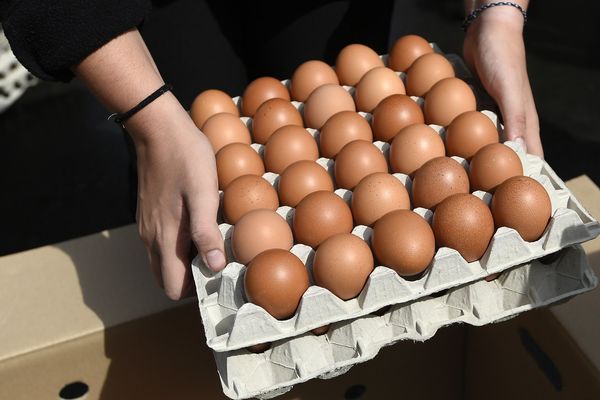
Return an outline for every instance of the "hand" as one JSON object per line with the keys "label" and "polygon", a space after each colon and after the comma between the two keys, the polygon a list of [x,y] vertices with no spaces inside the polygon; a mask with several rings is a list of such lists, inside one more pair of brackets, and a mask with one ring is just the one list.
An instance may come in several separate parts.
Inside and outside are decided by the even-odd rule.
{"label": "hand", "polygon": [[525,147],[526,152],[543,157],[543,151],[540,138],[538,117],[528,77],[525,56],[525,50],[522,33],[523,23],[523,16],[516,8],[505,6],[500,6],[487,9],[469,27],[464,40],[463,53],[465,60],[476,73],[485,88],[499,106],[503,119],[506,139],[518,142]]}

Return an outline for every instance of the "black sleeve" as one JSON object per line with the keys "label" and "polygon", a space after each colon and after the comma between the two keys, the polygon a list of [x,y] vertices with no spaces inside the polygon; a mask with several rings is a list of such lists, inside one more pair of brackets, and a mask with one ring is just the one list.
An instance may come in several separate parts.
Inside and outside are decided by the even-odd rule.
{"label": "black sleeve", "polygon": [[150,9],[150,2],[146,0],[0,0],[0,20],[13,52],[19,61],[32,73],[42,79],[68,81],[73,77],[70,67],[76,64],[116,36],[141,23]]}

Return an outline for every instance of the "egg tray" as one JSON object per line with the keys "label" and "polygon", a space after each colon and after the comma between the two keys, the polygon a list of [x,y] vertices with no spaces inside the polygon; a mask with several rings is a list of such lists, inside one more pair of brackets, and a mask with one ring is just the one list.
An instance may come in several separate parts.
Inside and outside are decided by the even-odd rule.
{"label": "egg tray", "polygon": [[579,245],[563,249],[558,258],[548,265],[538,259],[505,272],[496,280],[489,282],[482,280],[452,289],[440,297],[430,297],[403,304],[393,306],[381,316],[369,315],[351,320],[334,323],[326,334],[318,336],[308,333],[272,343],[271,348],[260,354],[254,354],[244,349],[225,352],[214,352],[216,362],[224,393],[232,399],[239,399],[253,397],[270,398],[289,391],[293,385],[315,378],[327,379],[346,373],[353,365],[367,361],[375,357],[380,349],[402,340],[424,341],[434,336],[438,329],[454,323],[464,323],[479,326],[508,319],[526,311],[553,303],[588,291],[597,286],[598,280],[589,266],[584,252]]}
{"label": "egg tray", "polygon": [[[525,154],[519,144],[505,141],[506,146],[513,148],[521,159],[525,174],[540,182],[548,192],[552,205],[552,218],[540,239],[534,242],[525,242],[515,230],[504,227],[497,229],[486,252],[480,260],[468,263],[456,250],[443,247],[438,249],[431,264],[419,279],[411,280],[400,277],[394,270],[378,265],[370,275],[365,286],[357,298],[343,301],[328,290],[314,285],[312,274],[313,249],[303,244],[295,244],[290,250],[301,259],[308,269],[312,286],[304,293],[295,315],[286,320],[276,320],[262,308],[246,301],[244,295],[243,277],[245,266],[236,262],[230,262],[221,273],[214,274],[207,269],[198,256],[193,262],[193,273],[208,346],[217,351],[229,351],[264,342],[295,336],[330,323],[362,316],[388,305],[408,302],[445,289],[480,279],[486,276],[552,253],[570,245],[592,239],[600,234],[600,225],[581,205],[546,162],[535,156]],[[228,260],[234,260],[230,240],[233,226],[223,223],[219,226],[223,236]],[[352,230],[354,234],[369,243],[372,228],[359,225]],[[283,205],[277,211],[291,226],[294,209]],[[431,223],[433,211],[417,207],[414,211]],[[353,193],[344,189],[338,189],[334,192],[349,204]],[[321,158],[317,162],[333,174],[333,160]],[[403,174],[392,174],[398,179],[411,191],[411,179]],[[263,177],[276,187],[278,179],[278,174],[266,173]],[[491,202],[491,194],[481,191],[472,192],[487,203]],[[376,146],[387,156],[389,144],[375,141]],[[499,127],[495,113],[483,111]],[[467,169],[469,164],[462,158],[453,157]],[[443,136],[444,130],[441,126],[430,125]],[[253,145],[260,154],[262,145]]]}

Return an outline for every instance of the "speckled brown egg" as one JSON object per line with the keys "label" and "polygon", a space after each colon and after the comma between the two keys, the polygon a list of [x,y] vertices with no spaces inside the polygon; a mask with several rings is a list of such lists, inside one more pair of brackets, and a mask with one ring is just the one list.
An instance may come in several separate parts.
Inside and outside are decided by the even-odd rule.
{"label": "speckled brown egg", "polygon": [[426,162],[437,157],[441,157],[445,155],[445,150],[443,141],[438,133],[431,127],[422,123],[418,123],[406,127],[399,131],[392,141],[389,156],[390,165],[393,172],[402,173],[411,176]]}
{"label": "speckled brown egg", "polygon": [[369,175],[362,179],[355,188],[352,195],[351,204],[351,208],[355,223],[370,226],[384,215],[391,211],[398,209],[410,209],[410,199],[407,191],[403,184],[395,177],[387,173],[380,172]]}
{"label": "speckled brown egg", "polygon": [[487,249],[494,232],[494,223],[491,211],[485,202],[471,194],[462,193],[450,196],[443,200],[436,208],[433,218],[432,226],[438,247],[447,247],[457,250],[467,262],[472,262],[480,259]]}
{"label": "speckled brown egg", "polygon": [[496,227],[507,227],[515,229],[525,241],[532,242],[537,240],[541,237],[547,226],[551,217],[552,207],[550,198],[545,188],[538,182],[532,178],[524,176],[517,176],[508,179],[498,186],[492,198],[491,208]]}
{"label": "speckled brown egg", "polygon": [[433,210],[438,204],[446,198],[454,194],[461,193],[469,193],[469,178],[463,166],[453,159],[448,157],[438,157],[428,161],[420,168],[415,172],[412,184],[413,207],[421,207]]}
{"label": "speckled brown egg", "polygon": [[473,190],[481,190],[489,192],[493,192],[496,188],[500,184],[510,177],[523,175],[523,166],[516,152],[506,145],[499,143],[492,143],[483,147],[475,153],[471,160],[469,174],[471,186]]}
{"label": "speckled brown egg", "polygon": [[299,126],[293,125],[288,125],[278,129],[274,132],[266,143],[263,156],[266,170],[280,174],[290,165],[297,161],[304,160],[309,160],[316,161],[319,157],[319,153],[317,143],[311,134],[305,129]]}
{"label": "speckled brown egg", "polygon": [[389,66],[396,71],[406,71],[416,59],[425,54],[434,52],[427,40],[417,35],[405,35],[396,40],[389,53]]}
{"label": "speckled brown egg", "polygon": [[341,149],[347,144],[355,140],[361,140],[372,141],[373,139],[371,128],[367,120],[357,113],[352,111],[343,111],[334,115],[326,121],[320,131],[319,138],[320,150],[321,156],[329,158],[334,158]]}
{"label": "speckled brown egg", "polygon": [[195,98],[190,108],[190,114],[192,119],[198,128],[201,128],[208,119],[212,116],[219,113],[229,113],[239,117],[239,111],[232,99],[228,94],[222,91],[214,89],[210,89],[202,92]]}
{"label": "speckled brown egg", "polygon": [[219,185],[219,189],[224,190],[231,181],[238,177],[248,174],[262,176],[265,172],[263,161],[256,151],[247,144],[239,143],[232,143],[222,148],[215,156],[216,160],[217,172]]}
{"label": "speckled brown egg", "polygon": [[332,67],[322,61],[316,60],[311,60],[305,62],[295,69],[291,79],[291,91],[292,99],[297,101],[304,102],[312,92],[316,88],[325,84],[334,84],[339,85],[338,77]]}
{"label": "speckled brown egg", "polygon": [[395,210],[385,215],[374,224],[371,240],[371,246],[375,256],[381,265],[394,269],[400,276],[413,276],[419,274],[425,270],[431,262],[435,253],[435,241],[433,232],[430,226],[421,216],[410,210]]}
{"label": "speckled brown egg", "polygon": [[259,107],[254,116],[252,124],[252,134],[253,138],[256,143],[265,144],[273,133],[278,129],[284,126],[289,125],[303,126],[303,121],[300,113],[291,102],[282,99],[276,98],[266,101]]}
{"label": "speckled brown egg", "polygon": [[445,135],[446,141],[447,154],[451,156],[458,156],[470,160],[477,151],[488,144],[499,142],[499,135],[496,127],[489,117],[477,111],[468,111],[456,117],[446,129]]}
{"label": "speckled brown egg", "polygon": [[321,129],[325,122],[334,115],[342,111],[356,111],[354,101],[351,95],[341,86],[333,84],[326,84],[319,87],[312,92],[306,101],[303,112],[306,126],[315,129]]}
{"label": "speckled brown egg", "polygon": [[365,177],[376,172],[388,172],[388,166],[384,155],[373,143],[362,140],[356,140],[345,145],[336,156],[334,167],[335,180],[338,187],[351,190]]}
{"label": "speckled brown egg", "polygon": [[253,117],[255,113],[261,105],[269,99],[278,98],[288,101],[290,101],[290,96],[288,90],[285,85],[275,78],[271,77],[260,77],[251,82],[244,91],[241,100],[241,108],[244,116]]}
{"label": "speckled brown egg", "polygon": [[327,289],[342,300],[351,299],[359,295],[374,267],[373,256],[368,244],[360,238],[350,233],[341,233],[333,236],[324,241],[316,251],[313,263],[313,274],[316,285]]}
{"label": "speckled brown egg", "polygon": [[401,129],[413,124],[424,124],[424,117],[420,106],[408,96],[401,94],[394,94],[382,100],[373,111],[372,122],[373,136],[375,140],[390,142]]}
{"label": "speckled brown egg", "polygon": [[427,93],[425,97],[424,112],[426,123],[447,126],[451,123],[453,119],[464,112],[476,110],[476,101],[475,96],[471,88],[465,82],[458,78],[445,78],[436,83]]}
{"label": "speckled brown egg", "polygon": [[244,175],[235,179],[226,187],[223,197],[223,210],[226,221],[231,224],[235,224],[244,215],[250,211],[257,209],[265,209],[276,210],[279,205],[278,196],[276,191],[270,183],[260,176],[254,175]]}
{"label": "speckled brown egg", "polygon": [[227,113],[220,113],[212,116],[205,122],[201,129],[210,141],[215,153],[228,144],[233,143],[240,143],[251,144],[251,138],[250,133],[246,125],[235,115]]}
{"label": "speckled brown egg", "polygon": [[334,188],[333,181],[331,177],[325,168],[313,161],[304,160],[298,161],[292,164],[285,169],[279,178],[278,186],[278,190],[282,205],[294,207],[305,197],[311,193],[318,191],[328,191],[333,192]]}
{"label": "speckled brown egg", "polygon": [[344,85],[355,86],[367,72],[376,67],[383,67],[384,63],[379,57],[377,53],[367,46],[360,44],[352,44],[343,48],[338,55],[336,60],[335,71],[340,81]]}
{"label": "speckled brown egg", "polygon": [[267,209],[257,209],[249,212],[242,216],[234,226],[231,238],[231,244],[234,256],[236,261],[243,264],[247,264],[256,256],[264,251],[271,249],[277,249],[290,250],[293,244],[293,236],[290,227],[284,218],[274,211]]}
{"label": "speckled brown egg", "polygon": [[434,84],[445,78],[454,77],[455,75],[454,70],[451,64],[443,55],[436,53],[428,53],[416,59],[407,72],[406,81],[406,91],[409,95],[422,97],[432,88]]}
{"label": "speckled brown egg", "polygon": [[389,96],[395,94],[405,94],[405,90],[404,85],[401,79],[393,70],[386,67],[376,67],[365,73],[356,86],[354,96],[355,102],[358,110],[365,112],[372,112],[375,107],[384,99]]}
{"label": "speckled brown egg", "polygon": [[310,246],[316,248],[324,241],[335,234],[352,232],[353,224],[351,210],[344,200],[332,192],[326,191],[317,191],[306,196],[296,207],[293,219],[293,230],[296,241]]}
{"label": "speckled brown egg", "polygon": [[270,249],[256,256],[248,266],[244,275],[244,287],[247,300],[263,308],[276,319],[287,319],[294,315],[299,305],[302,296],[309,286],[309,278],[306,268],[300,259],[289,251],[278,249]]}

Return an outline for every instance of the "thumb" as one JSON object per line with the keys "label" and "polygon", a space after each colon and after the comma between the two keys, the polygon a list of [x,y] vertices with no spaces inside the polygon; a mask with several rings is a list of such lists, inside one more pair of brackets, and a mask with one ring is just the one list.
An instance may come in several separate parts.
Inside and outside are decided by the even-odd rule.
{"label": "thumb", "polygon": [[218,193],[215,200],[213,199],[200,198],[189,202],[188,207],[190,214],[190,230],[192,239],[203,261],[207,267],[213,271],[218,272],[224,268],[226,264],[223,239],[217,224],[216,220],[218,205]]}

